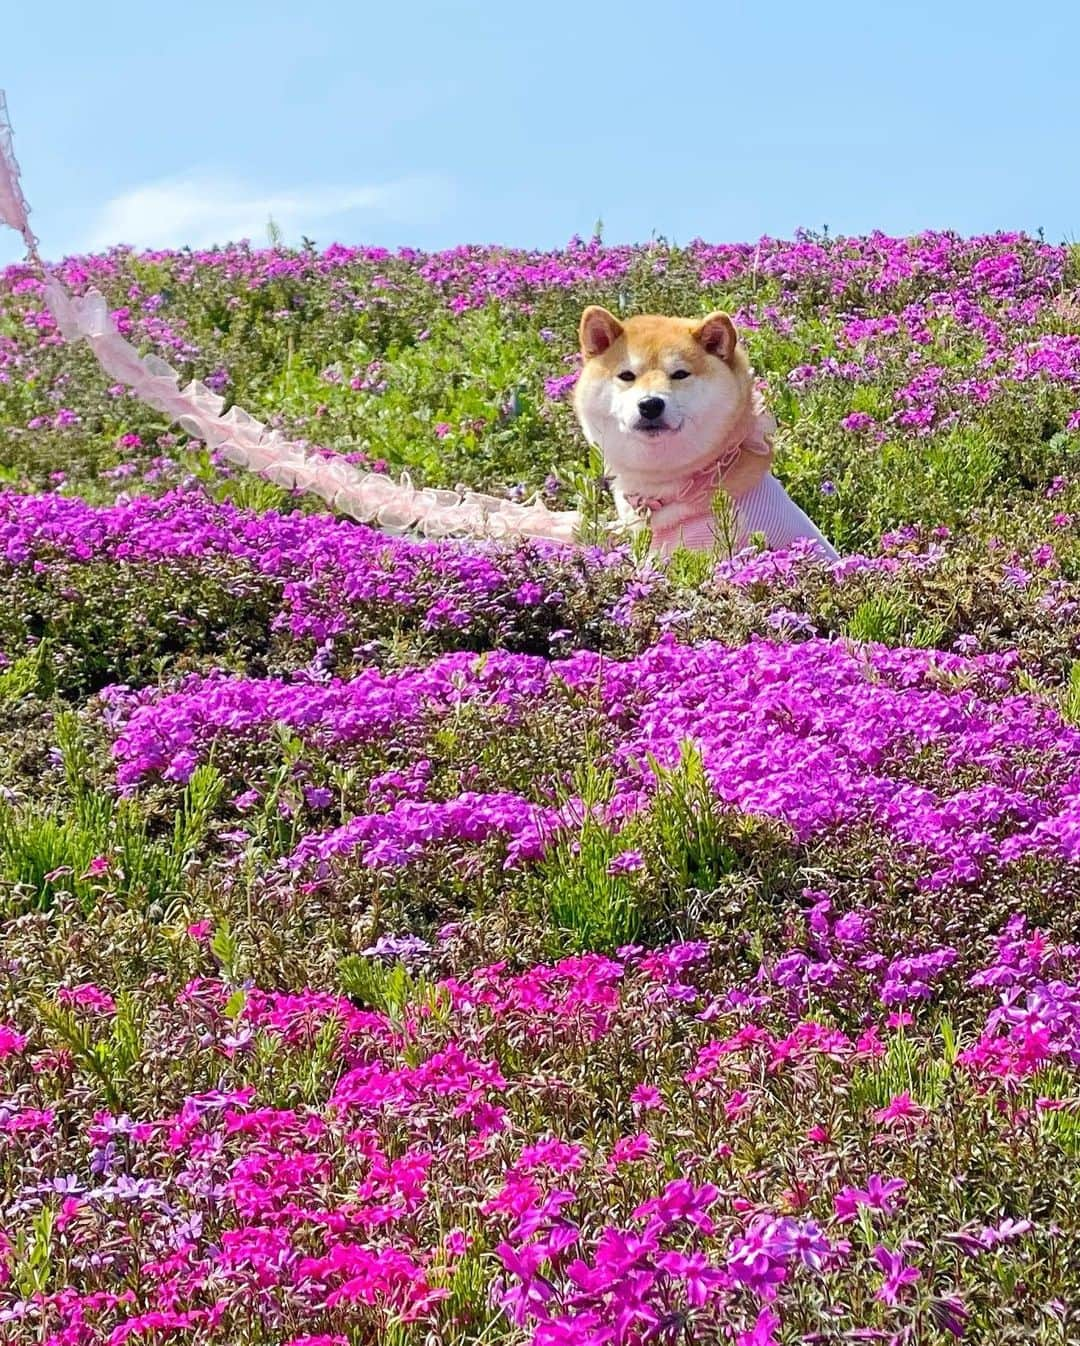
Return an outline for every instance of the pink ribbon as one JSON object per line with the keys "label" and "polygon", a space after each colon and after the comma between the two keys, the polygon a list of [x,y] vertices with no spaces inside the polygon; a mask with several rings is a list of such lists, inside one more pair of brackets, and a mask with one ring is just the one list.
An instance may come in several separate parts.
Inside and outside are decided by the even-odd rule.
{"label": "pink ribbon", "polygon": [[31,262],[43,273],[45,300],[64,338],[71,342],[86,340],[102,368],[114,379],[129,386],[137,396],[235,464],[257,472],[284,487],[315,493],[341,512],[390,532],[416,530],[428,537],[461,536],[513,537],[528,536],[571,542],[581,519],[576,511],[551,511],[537,496],[521,505],[483,493],[415,488],[406,474],[399,481],[363,470],[339,458],[313,454],[235,406],[224,412],[224,400],[197,380],[180,389],[178,372],[156,355],[142,356],[119,332],[102,295],[94,288],[81,297],[72,297],[41,260],[29,222],[29,208],[23,195],[4,94],[0,91],[0,220],[22,236]]}
{"label": "pink ribbon", "polygon": [[5,93],[0,89],[0,220],[22,236],[29,256],[36,264],[40,265],[37,249],[37,241],[29,226],[29,208],[21,189],[18,165],[14,155],[12,131],[8,114]]}

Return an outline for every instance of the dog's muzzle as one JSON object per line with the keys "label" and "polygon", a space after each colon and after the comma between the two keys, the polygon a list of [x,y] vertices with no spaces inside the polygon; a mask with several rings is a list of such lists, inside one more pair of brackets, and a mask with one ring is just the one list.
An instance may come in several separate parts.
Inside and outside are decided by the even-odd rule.
{"label": "dog's muzzle", "polygon": [[667,404],[665,398],[653,395],[640,399],[637,405],[638,419],[633,429],[651,436],[657,436],[674,429],[666,419]]}

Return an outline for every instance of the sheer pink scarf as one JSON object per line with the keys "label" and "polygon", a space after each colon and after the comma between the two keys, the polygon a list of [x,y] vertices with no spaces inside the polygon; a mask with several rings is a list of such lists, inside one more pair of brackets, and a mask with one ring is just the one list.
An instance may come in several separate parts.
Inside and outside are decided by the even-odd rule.
{"label": "sheer pink scarf", "polygon": [[223,414],[224,400],[197,380],[180,388],[178,373],[156,355],[142,356],[120,335],[103,296],[93,288],[81,297],[72,297],[42,262],[29,221],[29,209],[21,188],[5,96],[0,90],[0,220],[22,235],[30,259],[43,275],[45,300],[66,340],[86,340],[100,364],[115,379],[129,386],[140,398],[237,465],[254,470],[281,485],[315,493],[342,512],[391,532],[415,530],[431,538],[452,535],[501,537],[532,536],[571,542],[581,518],[576,511],[551,511],[537,498],[522,504],[475,492],[415,488],[405,475],[398,482],[385,475],[365,471],[343,460],[308,451],[235,406]]}

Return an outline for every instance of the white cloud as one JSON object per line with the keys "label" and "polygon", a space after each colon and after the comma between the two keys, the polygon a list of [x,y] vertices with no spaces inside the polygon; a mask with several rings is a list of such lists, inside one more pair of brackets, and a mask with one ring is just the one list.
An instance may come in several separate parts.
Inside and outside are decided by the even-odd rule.
{"label": "white cloud", "polygon": [[273,219],[286,241],[295,242],[304,234],[315,237],[322,222],[362,211],[408,224],[444,207],[452,191],[444,179],[419,177],[364,187],[317,186],[277,192],[263,192],[221,175],[193,174],[172,177],[133,188],[111,199],[102,207],[85,241],[86,250],[99,250],[121,243],[143,248],[206,247],[247,238],[258,244],[266,242],[269,220]]}

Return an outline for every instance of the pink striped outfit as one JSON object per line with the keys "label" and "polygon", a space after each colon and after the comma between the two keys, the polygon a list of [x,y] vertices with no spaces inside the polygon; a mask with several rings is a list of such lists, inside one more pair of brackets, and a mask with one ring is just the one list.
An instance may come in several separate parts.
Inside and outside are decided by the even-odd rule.
{"label": "pink striped outfit", "polygon": [[[627,473],[620,482],[619,463],[612,463],[615,470],[614,485],[633,510],[647,514],[654,550],[667,555],[679,545],[691,550],[711,550],[716,540],[716,523],[711,502],[743,454],[771,459],[775,420],[764,405],[759,392],[755,391],[741,424],[737,423],[728,446],[717,458],[686,477],[646,485],[642,478],[633,484]],[[735,551],[748,545],[753,534],[763,534],[770,550],[783,550],[802,538],[812,539],[828,560],[839,560],[838,554],[805,513],[793,502],[778,479],[768,471],[753,488],[731,499],[737,525]]]}
{"label": "pink striped outfit", "polygon": [[[752,490],[732,502],[738,527],[735,550],[747,546],[753,534],[763,534],[770,550],[783,550],[802,538],[813,539],[828,560],[837,560],[838,554],[805,513],[792,500],[776,477],[768,472]],[[708,550],[714,545],[716,525],[712,509],[712,490],[695,500],[682,502],[691,509],[678,509],[678,518],[666,519],[673,512],[671,504],[655,503],[660,507],[650,509],[653,547],[663,554],[669,554],[678,544],[692,550]],[[653,502],[641,501],[647,509]],[[630,501],[636,505],[638,497]]]}

